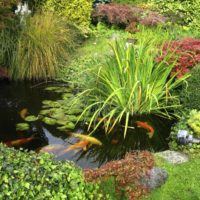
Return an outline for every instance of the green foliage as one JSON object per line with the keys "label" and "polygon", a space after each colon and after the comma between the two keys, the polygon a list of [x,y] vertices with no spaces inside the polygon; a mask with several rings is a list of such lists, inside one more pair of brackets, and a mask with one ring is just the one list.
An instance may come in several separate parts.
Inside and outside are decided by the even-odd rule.
{"label": "green foliage", "polygon": [[162,160],[157,158],[157,165],[165,169],[168,173],[168,178],[165,184],[161,187],[151,192],[150,196],[142,199],[145,200],[179,200],[199,200],[200,194],[199,182],[200,176],[200,172],[198,167],[200,164],[200,157],[199,155],[194,158],[189,161],[190,162],[184,163],[179,165],[169,164]]}
{"label": "green foliage", "polygon": [[[165,65],[170,56],[168,56],[160,63],[155,63],[155,59],[159,51],[157,47],[159,39],[147,31],[143,31],[143,33],[138,34],[136,40],[137,40],[136,44],[125,47],[125,43],[120,43],[110,44],[114,54],[107,60],[107,64],[103,65],[99,68],[90,69],[88,76],[94,79],[87,82],[84,87],[84,90],[80,96],[87,96],[86,105],[87,105],[81,116],[82,117],[90,110],[93,114],[88,128],[94,127],[93,131],[104,123],[105,131],[110,132],[116,124],[121,123],[125,126],[124,131],[124,137],[126,133],[129,122],[129,119],[135,115],[148,114],[152,113],[153,114],[163,115],[169,117],[168,109],[176,108],[179,105],[173,105],[172,103],[177,97],[170,95],[170,91],[178,86],[185,78],[174,80],[174,77],[169,78],[169,75],[174,65],[174,63],[170,65]],[[96,125],[96,119],[100,117],[101,119]]]}
{"label": "green foliage", "polygon": [[200,136],[199,132],[200,126],[200,112],[196,110],[183,110],[178,114],[181,116],[177,122],[172,126],[170,135],[171,139],[170,144],[169,142],[170,149],[183,151],[187,153],[195,153],[199,152],[200,146],[199,144],[190,144],[184,145],[178,144],[176,140],[177,136],[179,130],[184,130],[188,131],[189,134],[195,136],[193,137],[198,137]]}
{"label": "green foliage", "polygon": [[180,98],[182,102],[183,106],[189,109],[195,109],[200,110],[200,100],[199,102],[200,96],[200,83],[199,79],[200,75],[200,66],[197,66],[191,70],[191,76],[188,78],[187,83],[180,92]]}
{"label": "green foliage", "polygon": [[175,22],[182,25],[191,27],[191,29],[196,28],[194,29],[200,28],[199,24],[200,20],[199,14],[200,10],[200,4],[199,0],[190,0],[192,1],[184,0],[164,0],[166,1],[160,0],[150,0],[149,3],[150,1],[153,5],[152,7],[157,9],[157,10],[163,14],[167,15],[170,18]]}
{"label": "green foliage", "polygon": [[25,199],[23,200],[40,199],[66,199],[73,200],[71,199],[84,200],[98,200],[103,199],[101,194],[100,194],[98,185],[93,185],[85,182],[82,174],[79,168],[78,168],[71,162],[61,162],[53,160],[49,154],[38,154],[31,152],[29,153],[7,148],[1,144],[0,147],[0,164],[1,162],[0,171],[0,199]]}
{"label": "green foliage", "polygon": [[90,18],[92,10],[92,0],[71,0],[70,3],[68,1],[64,0],[59,1],[55,0],[46,0],[45,4],[44,5],[44,9],[48,11],[51,11],[59,15],[59,16],[63,16],[70,22],[72,22],[78,25],[83,29],[87,29],[90,23]]}
{"label": "green foliage", "polygon": [[0,28],[0,65],[8,67],[12,64],[13,55],[16,50],[16,47],[20,30],[19,27],[15,26],[17,25],[13,23],[12,26],[7,27],[1,30]]}
{"label": "green foliage", "polygon": [[16,4],[20,1],[16,0],[0,0],[0,30],[6,27],[14,20],[15,20],[16,16],[14,14],[12,10],[12,7],[16,6]]}
{"label": "green foliage", "polygon": [[73,26],[66,24],[62,18],[58,16],[47,13],[41,14],[35,14],[33,17],[27,18],[26,23],[18,39],[17,45],[16,52],[13,52],[12,59],[12,65],[10,71],[11,76],[13,79],[24,80],[24,79],[33,80],[47,79],[55,77],[55,74],[59,66],[61,61],[68,58],[70,54],[74,49],[77,44],[78,36],[79,36],[77,30]]}
{"label": "green foliage", "polygon": [[200,137],[200,111],[195,110],[191,110],[190,113],[189,118],[187,122],[189,126],[193,129],[194,133],[199,137]]}

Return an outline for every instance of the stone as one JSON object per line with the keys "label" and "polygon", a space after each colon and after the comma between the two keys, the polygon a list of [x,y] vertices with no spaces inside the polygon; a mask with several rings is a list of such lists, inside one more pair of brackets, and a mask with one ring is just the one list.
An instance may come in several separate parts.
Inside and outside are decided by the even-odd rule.
{"label": "stone", "polygon": [[141,185],[150,190],[152,190],[159,187],[165,183],[168,177],[168,174],[166,170],[156,167],[154,167],[148,172],[147,176],[144,177],[140,182]]}
{"label": "stone", "polygon": [[188,161],[189,160],[188,156],[183,153],[174,151],[166,150],[167,151],[160,152],[155,154],[163,158],[164,159],[169,163],[174,164],[180,164]]}

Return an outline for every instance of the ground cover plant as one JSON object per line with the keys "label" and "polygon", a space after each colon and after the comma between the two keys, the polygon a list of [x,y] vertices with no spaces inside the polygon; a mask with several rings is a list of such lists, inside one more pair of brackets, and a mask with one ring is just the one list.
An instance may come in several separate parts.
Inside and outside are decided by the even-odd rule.
{"label": "ground cover plant", "polygon": [[87,183],[84,179],[81,171],[71,162],[60,162],[53,160],[51,156],[47,154],[43,154],[37,155],[36,153],[32,152],[29,153],[4,147],[4,145],[0,144],[0,153],[1,151],[0,160],[1,164],[0,171],[0,175],[1,179],[0,184],[0,198],[3,199],[46,199],[68,199],[93,200],[102,199],[102,196],[99,192],[99,187],[96,185]]}
{"label": "ground cover plant", "polygon": [[121,199],[122,197],[122,193],[124,192],[126,197],[131,200],[133,200],[145,195],[149,192],[148,189],[143,186],[142,185],[140,181],[143,178],[148,175],[149,170],[153,167],[154,163],[154,159],[151,153],[144,151],[138,152],[140,151],[134,151],[126,154],[124,158],[120,160],[112,161],[102,166],[98,169],[88,169],[84,170],[84,175],[87,181],[95,183],[100,181],[104,182],[102,184],[111,178],[114,178],[114,186],[116,195],[116,199]]}

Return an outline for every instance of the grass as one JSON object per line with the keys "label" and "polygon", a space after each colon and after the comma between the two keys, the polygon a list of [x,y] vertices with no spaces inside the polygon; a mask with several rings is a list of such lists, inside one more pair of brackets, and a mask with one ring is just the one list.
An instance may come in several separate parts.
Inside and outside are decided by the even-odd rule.
{"label": "grass", "polygon": [[199,154],[196,158],[192,158],[189,162],[183,164],[177,165],[167,164],[169,163],[164,162],[161,158],[157,158],[157,165],[167,170],[169,176],[167,181],[162,187],[155,190],[147,197],[143,199],[146,200],[196,200],[200,199],[200,189],[199,185],[200,179],[200,172],[198,167],[200,164],[200,156]]}
{"label": "grass", "polygon": [[78,40],[76,32],[59,17],[48,13],[39,14],[39,13],[31,17],[26,20],[26,25],[23,29],[18,40],[16,51],[13,56],[13,60],[10,71],[11,76],[13,79],[22,80],[26,79],[29,80],[45,80],[49,79],[54,78],[57,70],[61,61],[68,58],[69,54],[74,50],[76,44],[75,40]]}

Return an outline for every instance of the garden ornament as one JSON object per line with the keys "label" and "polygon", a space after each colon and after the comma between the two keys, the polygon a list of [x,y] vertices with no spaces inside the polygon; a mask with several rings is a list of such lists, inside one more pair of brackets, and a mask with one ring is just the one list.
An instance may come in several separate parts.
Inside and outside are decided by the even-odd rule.
{"label": "garden ornament", "polygon": [[199,144],[200,142],[200,138],[196,138],[192,136],[194,135],[189,134],[187,130],[179,130],[177,136],[177,141],[179,144],[183,144],[184,145],[192,143]]}

